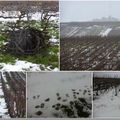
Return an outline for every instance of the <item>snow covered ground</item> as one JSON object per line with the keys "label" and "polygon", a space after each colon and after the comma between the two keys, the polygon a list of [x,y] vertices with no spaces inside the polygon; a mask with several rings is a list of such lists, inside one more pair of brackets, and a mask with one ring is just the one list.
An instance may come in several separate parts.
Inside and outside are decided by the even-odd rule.
{"label": "snow covered ground", "polygon": [[[111,89],[111,90],[108,91],[110,92],[105,92],[104,94],[100,95],[101,96],[97,99],[95,99],[93,103],[94,103],[93,109],[94,111],[93,115],[95,116],[93,117],[99,118],[97,117],[102,118],[109,118],[120,117],[120,91],[119,93],[116,97],[115,94],[115,89]],[[118,92],[120,89],[120,87],[118,87]]]}
{"label": "snow covered ground", "polygon": [[[27,87],[28,91],[27,89],[28,100],[27,103],[28,109],[27,107],[28,114],[27,112],[28,117],[69,117],[62,111],[63,109],[62,107],[64,106],[70,107],[70,105],[69,104],[76,101],[77,102],[82,99],[84,101],[85,99],[86,103],[84,104],[85,103],[80,102],[80,105],[82,105],[84,110],[83,114],[82,118],[85,115],[87,114],[88,116],[86,117],[91,117],[91,107],[90,109],[91,103],[91,80],[92,74],[89,72],[84,72],[86,73],[80,72],[76,72],[78,73],[72,72],[54,72],[56,73],[50,72],[34,73],[30,72],[27,76],[28,82]],[[77,118],[77,110],[74,108],[73,112],[74,111]],[[61,106],[61,108],[56,107],[56,105]],[[87,104],[88,104],[88,106],[84,105]]]}
{"label": "snow covered ground", "polygon": [[83,27],[78,26],[76,27],[77,26],[70,27],[72,26],[61,27],[62,31],[61,29],[61,36],[64,37],[64,36],[68,37],[77,36],[75,37],[88,36],[86,35],[90,36],[99,35],[101,36],[103,35],[106,36],[104,35],[108,36],[107,35],[110,31],[108,27],[107,26],[103,26],[93,25],[94,26],[90,26],[86,27],[87,26]]}
{"label": "snow covered ground", "polygon": [[43,71],[41,70],[46,71],[59,71],[59,69],[57,68],[51,69],[51,66],[47,66],[47,68],[45,65],[41,64],[36,64],[29,62],[20,60],[16,60],[15,64],[12,64],[0,63],[1,71]]}
{"label": "snow covered ground", "polygon": [[8,115],[8,110],[5,102],[4,95],[2,88],[1,81],[0,83],[0,118],[10,118],[9,113]]}
{"label": "snow covered ground", "polygon": [[[120,32],[120,30],[119,32],[120,28],[119,30],[120,26],[116,23],[111,23],[107,22],[109,23],[103,23],[105,24],[101,23],[102,24],[98,23],[90,22],[89,24],[87,23],[85,24],[84,22],[80,22],[79,25],[77,22],[73,24],[71,23],[61,23],[60,30],[61,28],[61,37],[71,37],[75,36],[73,37],[89,36],[102,36],[102,37],[111,35],[111,33],[113,33],[112,35],[116,35],[116,33],[117,31],[119,36]],[[114,32],[115,29],[115,34]]]}

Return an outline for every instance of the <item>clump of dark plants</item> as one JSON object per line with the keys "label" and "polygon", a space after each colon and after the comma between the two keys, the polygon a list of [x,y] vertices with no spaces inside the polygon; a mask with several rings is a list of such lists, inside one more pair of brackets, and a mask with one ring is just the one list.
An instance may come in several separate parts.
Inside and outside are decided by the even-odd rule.
{"label": "clump of dark plants", "polygon": [[50,39],[46,37],[48,37],[44,32],[39,30],[35,28],[29,27],[26,28],[14,31],[10,31],[8,34],[9,38],[8,43],[4,46],[4,50],[5,52],[17,55],[30,55],[40,53],[40,50],[46,48],[48,43],[47,44],[46,39]]}
{"label": "clump of dark plants", "polygon": [[85,118],[89,117],[91,113],[89,112],[92,108],[91,104],[87,103],[87,101],[83,98],[79,98],[76,100],[71,101],[67,104],[58,103],[53,105],[52,108],[53,108],[57,111],[60,111],[69,118],[79,118],[77,117],[83,118],[81,117]]}
{"label": "clump of dark plants", "polygon": [[39,116],[43,114],[42,113],[41,111],[37,111],[36,114],[37,115]]}

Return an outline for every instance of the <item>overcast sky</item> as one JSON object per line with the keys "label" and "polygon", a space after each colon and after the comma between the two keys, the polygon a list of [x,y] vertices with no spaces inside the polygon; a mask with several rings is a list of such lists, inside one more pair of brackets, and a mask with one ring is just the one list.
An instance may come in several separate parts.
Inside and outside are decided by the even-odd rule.
{"label": "overcast sky", "polygon": [[120,19],[120,1],[87,1],[89,2],[85,1],[61,1],[60,4],[60,12],[61,22],[65,22],[78,21],[90,21],[96,18],[106,17],[110,16]]}
{"label": "overcast sky", "polygon": [[120,72],[94,72],[94,76],[99,77],[109,77],[107,76],[111,77],[115,78],[113,77],[119,77],[120,79]]}

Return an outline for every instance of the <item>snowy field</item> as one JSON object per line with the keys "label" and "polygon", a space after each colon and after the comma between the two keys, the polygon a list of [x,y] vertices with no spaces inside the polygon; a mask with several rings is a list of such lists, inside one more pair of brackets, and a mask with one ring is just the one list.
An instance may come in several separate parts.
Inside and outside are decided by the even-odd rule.
{"label": "snowy field", "polygon": [[49,72],[35,73],[29,72],[27,78],[28,79],[27,86],[28,90],[27,95],[28,95],[27,102],[28,103],[27,108],[28,114],[27,112],[28,117],[60,117],[64,118],[71,117],[91,117],[92,107],[91,85],[92,73],[88,72],[83,73],[81,72],[73,73],[75,72],[64,72],[66,73],[60,72],[62,73],[58,72],[55,73]]}
{"label": "snowy field", "polygon": [[[100,72],[102,73],[98,72],[98,73],[96,72],[94,76],[99,77],[99,79],[97,78],[95,78],[96,82],[94,84],[94,94],[93,109],[93,111],[94,109],[93,114],[95,118],[116,118],[120,117],[120,77],[119,79],[120,75],[120,72]],[[96,89],[98,85],[99,84],[99,89],[98,90]],[[101,85],[98,83],[102,82],[100,83],[103,83]],[[109,80],[108,78],[109,76]],[[99,81],[100,79],[101,81]]]}
{"label": "snowy field", "polygon": [[119,35],[120,33],[120,22],[81,22],[77,23],[77,22],[75,23],[61,23],[61,37],[74,37],[89,36],[102,36],[102,37],[114,35]]}
{"label": "snowy field", "polygon": [[[94,113],[94,117],[109,117],[107,118],[116,117],[120,117],[120,92],[118,96],[115,96],[115,91],[116,90],[112,89],[110,91],[100,96],[100,98],[94,101],[94,111],[93,115]],[[120,90],[120,87],[119,88]]]}
{"label": "snowy field", "polygon": [[4,97],[4,92],[3,94],[2,85],[0,81],[0,118],[10,118],[8,112],[8,111]]}

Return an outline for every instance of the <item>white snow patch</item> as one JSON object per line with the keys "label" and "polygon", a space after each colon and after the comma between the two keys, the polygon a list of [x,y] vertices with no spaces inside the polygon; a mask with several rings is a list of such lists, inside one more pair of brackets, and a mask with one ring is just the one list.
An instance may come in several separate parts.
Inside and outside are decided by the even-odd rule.
{"label": "white snow patch", "polygon": [[108,36],[109,32],[113,29],[112,28],[108,28],[107,30],[100,32],[100,36],[105,37],[103,36]]}
{"label": "white snow patch", "polygon": [[3,45],[7,45],[9,43],[7,42],[3,42]]}
{"label": "white snow patch", "polygon": [[52,71],[53,69],[53,71],[57,69],[58,68],[51,69],[51,66],[46,67],[45,65],[41,64],[36,64],[29,62],[20,60],[16,60],[15,64],[14,65],[10,64],[0,63],[0,67],[1,65],[2,67],[1,71],[42,71],[44,68],[44,71]]}
{"label": "white snow patch", "polygon": [[39,65],[31,63],[32,62],[22,61],[18,61],[20,60],[16,61],[16,63],[14,65],[10,64],[1,63],[1,67],[2,66],[4,67],[0,70],[5,71],[19,71],[28,70],[29,69],[31,71],[40,71]]}
{"label": "white snow patch", "polygon": [[53,71],[56,72],[60,70],[58,68],[54,68]]}
{"label": "white snow patch", "polygon": [[59,40],[54,38],[50,38],[52,39],[49,39],[49,41],[55,43],[59,42]]}
{"label": "white snow patch", "polygon": [[50,44],[53,45],[59,45],[59,39],[56,39],[55,37],[51,37],[53,38],[49,39]]}
{"label": "white snow patch", "polygon": [[92,29],[92,26],[90,26],[85,29]]}

